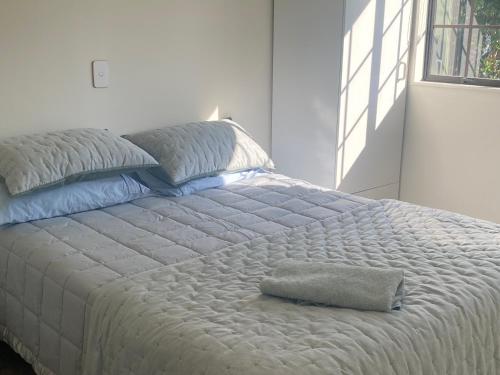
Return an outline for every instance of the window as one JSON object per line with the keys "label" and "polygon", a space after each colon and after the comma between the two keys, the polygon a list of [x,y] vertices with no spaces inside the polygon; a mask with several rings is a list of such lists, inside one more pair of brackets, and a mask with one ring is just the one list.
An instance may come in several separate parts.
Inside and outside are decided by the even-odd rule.
{"label": "window", "polygon": [[430,0],[430,7],[425,76],[425,80],[453,83],[496,86],[500,86],[500,0]]}

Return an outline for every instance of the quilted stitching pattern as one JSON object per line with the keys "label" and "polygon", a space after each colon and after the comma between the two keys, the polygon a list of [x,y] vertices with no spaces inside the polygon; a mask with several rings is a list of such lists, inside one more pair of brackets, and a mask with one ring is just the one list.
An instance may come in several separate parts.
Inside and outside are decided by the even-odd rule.
{"label": "quilted stitching pattern", "polygon": [[174,126],[123,136],[148,152],[160,162],[161,168],[152,171],[159,177],[175,185],[183,183],[195,178],[212,175],[222,172],[231,172],[257,168],[274,168],[273,163],[264,150],[237,124],[229,121],[207,121]]}
{"label": "quilted stitching pattern", "polygon": [[191,196],[176,198],[152,197],[104,209],[13,226],[0,230],[0,333],[6,339],[12,344],[22,342],[20,349],[34,365],[39,374],[79,374],[85,308],[90,293],[111,281],[205,254],[261,236],[314,222],[319,218],[332,217],[370,201],[341,193],[323,190],[307,183],[276,175],[268,175],[221,188],[203,191]]}
{"label": "quilted stitching pattern", "polygon": [[[444,212],[392,201],[383,201],[369,204],[329,219],[227,248],[209,256],[148,272],[110,284],[93,296],[90,310],[85,374],[95,374],[98,363],[101,374],[250,374],[427,375],[431,374],[478,375],[500,374],[500,226]],[[404,310],[390,314],[302,305],[276,298],[260,295],[257,283],[285,258],[326,261],[345,264],[405,268],[407,277],[407,293]]]}
{"label": "quilted stitching pattern", "polygon": [[29,135],[10,138],[0,141],[0,174],[4,179],[9,191],[13,195],[30,192],[38,188],[46,187],[54,184],[61,183],[66,179],[73,179],[86,174],[154,166],[158,164],[150,155],[128,141],[105,130],[95,129],[78,129],[35,135]]}

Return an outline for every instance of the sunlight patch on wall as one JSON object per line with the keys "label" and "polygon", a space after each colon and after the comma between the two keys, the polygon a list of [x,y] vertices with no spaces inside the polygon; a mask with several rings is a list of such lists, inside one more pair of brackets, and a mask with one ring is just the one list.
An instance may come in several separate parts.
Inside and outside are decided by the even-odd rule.
{"label": "sunlight patch on wall", "polygon": [[402,113],[401,108],[395,108],[399,97],[404,94],[406,83],[408,50],[411,24],[408,20],[412,10],[412,0],[353,0],[347,3],[343,48],[343,59],[339,122],[337,142],[337,154],[336,187],[341,188],[349,173],[360,176],[362,170],[374,165],[373,157],[377,158],[382,153],[376,150],[381,146],[381,136],[376,132],[381,128],[394,127],[394,117],[387,117],[393,111],[397,117]]}
{"label": "sunlight patch on wall", "polygon": [[378,104],[376,110],[376,119],[375,130],[380,126],[392,107],[395,102],[395,91],[397,88],[397,70],[394,70],[385,80],[379,90],[378,100]]}
{"label": "sunlight patch on wall", "polygon": [[339,159],[341,165],[337,169],[337,181],[342,181],[347,175],[366,146],[367,140],[368,120],[367,111],[364,111],[359,120],[352,129],[348,136],[344,139],[343,143],[339,149],[339,155],[342,155]]}
{"label": "sunlight patch on wall", "polygon": [[386,3],[385,11],[390,15],[384,25],[384,29],[381,49],[380,62],[380,76],[378,88],[379,93],[376,114],[375,130],[379,127],[395,102],[396,98],[398,75],[400,73],[399,54],[400,39],[401,9],[396,10],[394,4],[398,5],[398,1],[390,1]]}
{"label": "sunlight patch on wall", "polygon": [[[351,42],[350,59],[351,74],[356,71],[357,68],[361,66],[366,58],[372,52],[373,32],[373,26],[375,22],[376,10],[376,1],[371,0],[363,10],[361,14],[353,21],[351,21],[352,25],[350,29],[352,38]],[[352,76],[348,77],[352,79]]]}
{"label": "sunlight patch on wall", "polygon": [[352,37],[351,36],[351,30],[349,29],[345,31],[343,42],[343,46],[342,63],[341,86],[341,93],[344,94],[347,88],[349,79],[348,74],[346,74],[345,69],[349,66],[350,62],[350,50]]}
{"label": "sunlight patch on wall", "polygon": [[413,68],[413,73],[412,80],[417,81],[421,81],[423,77],[424,70],[426,39],[427,19],[426,15],[428,14],[428,1],[419,1],[417,5],[415,28],[415,44],[413,53],[414,55],[412,59],[414,65]]}
{"label": "sunlight patch on wall", "polygon": [[397,23],[399,27],[399,18],[401,14],[402,4],[402,0],[392,0],[390,1],[385,1],[384,8],[384,21],[383,25],[384,33],[393,25]]}
{"label": "sunlight patch on wall", "polygon": [[375,22],[376,1],[370,1],[356,19],[348,19],[355,15],[346,14],[346,28],[344,37],[342,79],[342,86],[340,100],[339,127],[337,141],[337,152],[336,185],[337,189],[366,146],[368,125],[368,109],[370,98],[371,69],[373,56],[372,51],[372,38],[366,38],[373,35],[373,26]]}
{"label": "sunlight patch on wall", "polygon": [[220,119],[219,114],[219,106],[216,106],[214,110],[211,115],[207,118],[207,121],[215,121]]}
{"label": "sunlight patch on wall", "polygon": [[383,122],[389,112],[392,108],[398,97],[399,97],[397,79],[397,70],[394,70],[386,80],[384,86],[380,88],[378,99],[378,103],[376,111],[376,118],[375,129],[378,129]]}
{"label": "sunlight patch on wall", "polygon": [[404,22],[407,12],[411,12],[409,0],[402,1],[387,1],[385,4],[385,17],[380,66],[380,76],[378,92],[379,92],[378,98],[375,129],[379,127],[399,97],[402,93],[406,86],[407,64],[404,62],[407,58],[409,38],[409,22]]}
{"label": "sunlight patch on wall", "polygon": [[[401,12],[399,12],[397,16],[392,18],[391,22],[386,29],[384,27],[383,37],[381,45],[380,65],[379,67],[380,77],[378,90],[382,89],[382,86],[387,86],[386,81],[392,78],[390,76],[395,76],[394,73],[396,71],[399,60],[399,50],[401,34],[400,35]],[[399,1],[391,1],[387,3],[394,3]],[[394,83],[392,87],[394,91]]]}

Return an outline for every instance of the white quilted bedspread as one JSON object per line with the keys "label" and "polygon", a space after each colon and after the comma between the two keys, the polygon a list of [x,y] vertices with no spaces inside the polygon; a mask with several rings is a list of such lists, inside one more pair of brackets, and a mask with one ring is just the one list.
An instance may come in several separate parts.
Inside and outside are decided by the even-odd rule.
{"label": "white quilted bedspread", "polygon": [[334,216],[368,202],[369,200],[334,191],[328,191],[304,182],[274,174],[270,174],[215,189],[211,189],[181,198],[152,197],[98,210],[0,228],[0,339],[6,341],[33,365],[38,375],[74,375],[80,373],[84,331],[85,311],[90,293],[112,281],[217,251],[242,242],[305,225]]}
{"label": "white quilted bedspread", "polygon": [[[191,261],[163,267],[111,283],[93,294],[87,322],[86,354],[84,362],[84,374],[127,375],[171,374],[175,375],[276,374],[387,375],[479,375],[500,374],[500,226],[444,212],[392,201],[372,202],[346,213],[278,234],[258,238]],[[259,294],[258,284],[262,277],[270,274],[274,265],[284,258],[327,261],[346,264],[404,268],[406,272],[406,296],[403,311],[390,313],[368,312],[304,305]]]}

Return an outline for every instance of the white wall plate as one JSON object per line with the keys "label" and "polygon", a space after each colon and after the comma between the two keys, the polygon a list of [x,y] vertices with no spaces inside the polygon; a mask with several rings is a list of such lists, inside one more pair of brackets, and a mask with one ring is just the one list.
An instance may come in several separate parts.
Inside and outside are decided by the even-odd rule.
{"label": "white wall plate", "polygon": [[109,66],[107,61],[103,60],[97,60],[92,62],[93,76],[93,86],[96,88],[107,88],[109,85]]}

